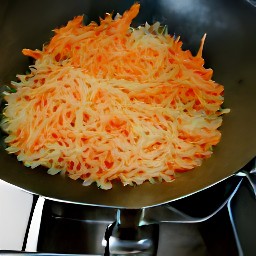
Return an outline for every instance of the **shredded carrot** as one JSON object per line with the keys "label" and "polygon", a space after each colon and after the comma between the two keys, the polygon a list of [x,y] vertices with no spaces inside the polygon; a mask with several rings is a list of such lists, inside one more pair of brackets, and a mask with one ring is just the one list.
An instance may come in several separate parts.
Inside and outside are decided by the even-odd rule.
{"label": "shredded carrot", "polygon": [[16,87],[17,92],[6,95],[7,106],[4,111],[5,119],[2,126],[9,134],[5,142],[9,144],[8,152],[17,154],[18,160],[23,161],[25,165],[34,168],[40,165],[47,166],[51,175],[61,171],[68,174],[73,179],[83,179],[86,186],[94,182],[103,189],[111,189],[113,180],[119,180],[125,185],[140,184],[148,180],[152,182],[163,180],[169,182],[175,180],[175,173],[190,170],[202,164],[203,159],[210,157],[212,153],[212,147],[220,141],[221,134],[218,129],[222,122],[222,114],[229,111],[220,109],[223,102],[223,86],[211,80],[213,70],[204,68],[202,54],[205,37],[204,35],[197,55],[193,56],[189,50],[183,51],[180,39],[167,34],[159,23],[131,28],[131,22],[138,15],[140,4],[135,4],[122,15],[118,15],[114,18],[109,13],[104,19],[100,19],[100,24],[92,22],[88,25],[83,25],[83,16],[77,16],[65,26],[54,30],[55,34],[49,43],[40,50],[23,49],[23,54],[35,58],[35,63],[31,68],[31,73],[26,75],[17,75],[20,81],[11,83]]}

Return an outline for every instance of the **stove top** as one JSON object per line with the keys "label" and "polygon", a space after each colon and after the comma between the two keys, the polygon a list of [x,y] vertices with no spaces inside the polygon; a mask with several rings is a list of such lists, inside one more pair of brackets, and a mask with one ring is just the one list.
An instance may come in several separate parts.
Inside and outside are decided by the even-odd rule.
{"label": "stove top", "polygon": [[[256,205],[254,196],[248,180],[236,175],[192,196],[161,206],[140,210],[143,214],[143,221],[133,229],[125,227],[118,228],[114,236],[114,231],[119,225],[118,219],[124,212],[118,209],[79,205],[53,201],[40,196],[35,196],[0,180],[0,254],[16,255],[16,253],[43,254],[114,255],[125,255],[129,253],[133,255],[178,255],[182,256],[225,255],[256,255],[256,247],[254,243],[254,233],[256,226]],[[120,238],[125,240],[126,254],[117,249],[116,241],[120,242]],[[136,248],[151,248],[147,250],[142,249],[135,252],[132,248],[135,237],[134,231],[137,237]],[[130,219],[139,212],[126,210],[127,218]],[[114,238],[115,244],[110,245]]]}

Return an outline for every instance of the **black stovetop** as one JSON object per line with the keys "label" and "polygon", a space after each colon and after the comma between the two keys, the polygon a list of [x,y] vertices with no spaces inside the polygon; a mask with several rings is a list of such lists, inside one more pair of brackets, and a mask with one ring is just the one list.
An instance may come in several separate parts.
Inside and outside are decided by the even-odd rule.
{"label": "black stovetop", "polygon": [[[256,255],[256,248],[254,232],[256,228],[256,205],[254,195],[248,181],[238,176],[233,176],[205,190],[190,196],[162,206],[162,208],[175,209],[180,212],[189,217],[192,221],[181,221],[181,222],[166,218],[160,223],[142,227],[144,233],[153,227],[157,243],[155,247],[155,255],[166,255],[193,256],[214,255],[218,256],[223,255]],[[106,230],[109,225],[115,221],[116,209],[92,206],[79,205],[54,201],[37,196],[33,196],[33,203],[31,207],[31,212],[26,231],[23,240],[23,246],[18,252],[30,252],[30,255],[41,253],[60,254],[109,255],[102,244],[103,239]],[[1,248],[0,254],[11,253],[13,248]],[[132,254],[135,255],[148,255],[146,254]],[[40,201],[41,207],[38,206]],[[0,233],[4,231],[0,229]]]}

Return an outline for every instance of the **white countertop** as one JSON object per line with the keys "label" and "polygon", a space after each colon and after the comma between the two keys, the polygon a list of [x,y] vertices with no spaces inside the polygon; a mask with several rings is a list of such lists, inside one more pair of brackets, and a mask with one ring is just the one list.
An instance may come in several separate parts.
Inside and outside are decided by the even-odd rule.
{"label": "white countertop", "polygon": [[0,250],[22,250],[23,241],[25,235],[30,213],[33,199],[32,195],[20,189],[1,180],[0,181]]}

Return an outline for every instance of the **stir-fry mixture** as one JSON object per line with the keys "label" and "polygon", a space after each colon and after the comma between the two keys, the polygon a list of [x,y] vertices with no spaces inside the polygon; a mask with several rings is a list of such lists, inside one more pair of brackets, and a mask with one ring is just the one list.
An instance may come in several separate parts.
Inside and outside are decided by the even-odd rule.
{"label": "stir-fry mixture", "polygon": [[12,93],[5,93],[6,106],[4,110],[4,119],[1,126],[9,134],[5,140],[8,145],[6,150],[17,155],[17,159],[29,167],[34,168],[40,165],[47,167],[50,174],[65,173],[73,179],[82,179],[85,186],[95,182],[101,189],[110,189],[114,180],[120,181],[125,185],[141,184],[146,181],[155,182],[164,181],[169,182],[175,180],[175,173],[190,170],[202,164],[203,159],[210,157],[212,153],[212,146],[219,142],[221,135],[218,129],[223,121],[221,115],[227,111],[220,109],[223,102],[223,86],[211,80],[213,70],[204,68],[202,53],[205,35],[202,39],[197,55],[193,56],[189,50],[183,51],[181,39],[167,34],[165,28],[156,23],[152,25],[146,24],[137,28],[131,28],[131,22],[138,15],[140,4],[135,4],[122,15],[113,16],[109,13],[98,25],[95,21],[83,26],[83,16],[76,17],[65,26],[54,30],[55,34],[49,43],[40,50],[23,49],[23,54],[35,58],[35,64],[30,67],[31,73],[24,75],[18,75],[19,82],[11,82],[16,91]]}

